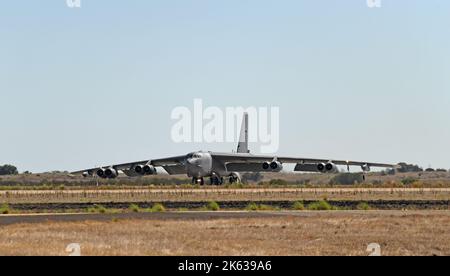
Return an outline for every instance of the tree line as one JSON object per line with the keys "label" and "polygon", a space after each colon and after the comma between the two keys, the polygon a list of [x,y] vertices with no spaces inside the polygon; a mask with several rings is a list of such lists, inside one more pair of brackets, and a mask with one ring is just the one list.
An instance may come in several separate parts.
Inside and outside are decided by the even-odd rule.
{"label": "tree line", "polygon": [[0,166],[0,175],[17,175],[19,173],[17,167],[16,167],[12,165],[6,164],[7,165]]}

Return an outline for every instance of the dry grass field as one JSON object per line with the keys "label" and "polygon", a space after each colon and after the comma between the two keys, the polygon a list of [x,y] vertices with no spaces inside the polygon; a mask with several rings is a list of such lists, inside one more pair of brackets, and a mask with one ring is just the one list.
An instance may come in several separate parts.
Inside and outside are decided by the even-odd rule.
{"label": "dry grass field", "polygon": [[382,255],[450,255],[450,212],[442,211],[421,211],[409,212],[387,211],[351,212],[306,212],[286,214],[267,218],[238,218],[211,220],[130,220],[102,222],[89,221],[75,222],[51,222],[32,224],[18,224],[0,227],[0,255],[69,255],[64,251],[69,243],[80,243],[82,255],[232,255],[236,256],[259,255],[369,255],[366,250],[369,243],[380,243]]}
{"label": "dry grass field", "polygon": [[[94,187],[98,184],[104,188],[136,187],[151,186],[169,186],[190,184],[192,180],[184,176],[170,176],[165,174],[161,174],[137,178],[120,177],[116,179],[112,180],[95,179],[90,177],[86,178],[78,176],[72,176],[67,173],[43,173],[41,174],[25,174],[10,176],[0,176],[0,189],[6,189],[11,186],[14,189],[28,188],[32,187],[36,189],[59,189],[62,185],[67,189],[87,187]],[[416,186],[425,187],[450,187],[450,172],[428,172],[406,173],[397,173],[393,175],[384,174],[379,172],[366,173],[366,181],[361,184],[365,186],[384,187],[396,187],[401,186],[403,181],[414,179]],[[284,185],[292,185],[296,186],[300,185],[312,187],[326,187],[330,185],[330,181],[337,176],[336,174],[294,173],[285,172],[281,173],[261,173],[261,179],[257,180],[248,179],[246,185],[257,185],[262,184],[271,186],[273,180]],[[355,183],[344,183],[350,185]]]}
{"label": "dry grass field", "polygon": [[184,202],[235,201],[280,201],[285,200],[289,201],[306,200],[352,200],[359,201],[382,200],[450,200],[450,188],[275,188],[267,189],[263,188],[253,189],[210,189],[133,189],[127,190],[123,189],[113,190],[96,190],[88,189],[84,190],[28,191],[0,191],[0,203],[14,204],[23,203],[94,203],[117,202]]}

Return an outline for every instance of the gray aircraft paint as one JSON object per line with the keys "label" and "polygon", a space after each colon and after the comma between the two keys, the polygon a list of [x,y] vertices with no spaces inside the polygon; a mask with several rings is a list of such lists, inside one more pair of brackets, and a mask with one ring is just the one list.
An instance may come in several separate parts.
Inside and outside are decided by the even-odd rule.
{"label": "gray aircraft paint", "polygon": [[[378,163],[347,161],[331,159],[319,159],[303,158],[283,157],[271,155],[256,155],[250,154],[248,143],[248,126],[249,118],[247,113],[244,113],[237,153],[221,153],[201,151],[179,156],[166,158],[162,159],[148,160],[108,166],[84,170],[71,173],[76,174],[81,173],[86,176],[93,176],[98,175],[99,171],[111,170],[115,170],[114,179],[120,171],[129,176],[143,176],[135,171],[137,167],[148,166],[152,167],[151,172],[157,171],[153,168],[160,167],[164,168],[166,172],[172,175],[185,174],[190,177],[203,183],[203,177],[210,177],[215,180],[219,179],[222,184],[222,177],[230,177],[230,181],[236,181],[240,179],[239,172],[280,172],[284,163],[291,164],[296,164],[294,171],[321,172],[326,172],[314,168],[329,166],[334,169],[327,172],[332,173],[336,172],[336,165],[348,166],[360,166],[363,171],[369,171],[371,167],[376,167],[395,168],[395,165]],[[264,165],[275,163],[281,165],[274,169],[264,169]]]}
{"label": "gray aircraft paint", "polygon": [[244,113],[241,129],[238,146],[237,149],[237,153],[249,153],[248,141],[249,141],[248,125],[249,121],[248,113]]}

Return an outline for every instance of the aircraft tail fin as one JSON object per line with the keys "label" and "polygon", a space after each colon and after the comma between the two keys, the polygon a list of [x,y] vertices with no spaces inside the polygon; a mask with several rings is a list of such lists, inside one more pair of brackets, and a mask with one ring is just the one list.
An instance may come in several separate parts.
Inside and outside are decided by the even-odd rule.
{"label": "aircraft tail fin", "polygon": [[248,113],[244,113],[241,129],[240,138],[239,136],[239,141],[237,149],[237,153],[250,153],[248,145],[249,135],[248,128],[249,118]]}

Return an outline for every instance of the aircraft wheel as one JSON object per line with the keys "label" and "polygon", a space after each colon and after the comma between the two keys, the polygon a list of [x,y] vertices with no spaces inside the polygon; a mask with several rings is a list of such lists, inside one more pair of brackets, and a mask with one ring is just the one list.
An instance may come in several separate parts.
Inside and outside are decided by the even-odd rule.
{"label": "aircraft wheel", "polygon": [[219,178],[219,177],[215,175],[216,176],[212,176],[210,182],[211,180],[211,185],[215,185],[217,186],[221,184],[221,178]]}

